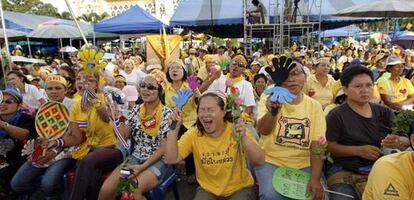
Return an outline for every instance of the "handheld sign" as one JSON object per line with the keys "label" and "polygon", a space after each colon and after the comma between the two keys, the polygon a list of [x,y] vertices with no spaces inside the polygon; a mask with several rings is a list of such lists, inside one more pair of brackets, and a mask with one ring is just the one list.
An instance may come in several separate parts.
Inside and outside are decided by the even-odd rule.
{"label": "handheld sign", "polygon": [[41,106],[38,111],[36,115],[35,122],[36,131],[41,138],[50,139],[57,139],[62,137],[65,133],[69,125],[69,112],[65,105],[59,102],[49,101]]}
{"label": "handheld sign", "polygon": [[311,199],[311,196],[307,197],[306,195],[307,185],[310,179],[310,174],[301,170],[294,169],[285,167],[280,167],[275,170],[273,175],[272,182],[274,188],[277,192],[286,197],[294,199],[303,200]]}

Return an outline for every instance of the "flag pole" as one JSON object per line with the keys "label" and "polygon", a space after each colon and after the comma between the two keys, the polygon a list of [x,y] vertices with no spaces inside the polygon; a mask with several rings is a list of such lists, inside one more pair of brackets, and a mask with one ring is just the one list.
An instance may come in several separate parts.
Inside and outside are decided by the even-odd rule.
{"label": "flag pole", "polygon": [[65,0],[67,6],[69,11],[70,12],[73,19],[76,24],[79,31],[86,45],[89,47],[89,45],[88,41],[87,41],[85,36],[81,29],[79,24],[76,18],[70,5],[68,0]]}
{"label": "flag pole", "polygon": [[[12,69],[12,63],[10,55],[9,43],[7,35],[5,22],[3,8],[2,1],[0,1],[0,14],[2,26],[3,28],[3,32],[5,44],[5,48],[7,52],[6,55],[8,61],[10,72]],[[4,69],[3,72],[5,75]]]}

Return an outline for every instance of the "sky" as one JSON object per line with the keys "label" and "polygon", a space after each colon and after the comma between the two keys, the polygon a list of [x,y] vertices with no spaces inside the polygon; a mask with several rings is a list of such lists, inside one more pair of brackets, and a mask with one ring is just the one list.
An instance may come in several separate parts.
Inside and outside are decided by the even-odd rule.
{"label": "sky", "polygon": [[40,0],[45,3],[49,3],[51,4],[58,9],[59,13],[62,13],[64,11],[68,11],[65,1],[66,0]]}

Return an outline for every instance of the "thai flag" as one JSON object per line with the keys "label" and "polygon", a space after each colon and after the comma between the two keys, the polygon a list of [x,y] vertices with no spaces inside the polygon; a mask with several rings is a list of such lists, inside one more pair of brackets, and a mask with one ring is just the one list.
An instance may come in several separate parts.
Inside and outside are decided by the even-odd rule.
{"label": "thai flag", "polygon": [[79,128],[87,128],[89,126],[89,122],[87,121],[77,121],[77,124]]}

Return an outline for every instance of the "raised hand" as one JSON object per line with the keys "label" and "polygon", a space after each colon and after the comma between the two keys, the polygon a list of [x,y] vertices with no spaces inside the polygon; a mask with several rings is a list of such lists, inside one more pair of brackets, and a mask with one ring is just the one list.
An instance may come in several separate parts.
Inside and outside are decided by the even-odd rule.
{"label": "raised hand", "polygon": [[173,96],[172,98],[175,103],[176,103],[177,107],[181,110],[188,101],[191,96],[193,96],[193,92],[189,89],[182,89],[178,91],[178,96]]}
{"label": "raised hand", "polygon": [[187,82],[190,88],[193,92],[197,89],[198,84],[198,80],[196,76],[191,76],[187,78]]}
{"label": "raised hand", "polygon": [[281,86],[284,81],[288,78],[289,74],[289,73],[296,65],[291,58],[287,57],[283,55],[279,58],[273,58],[272,62],[274,69],[274,71],[270,68],[269,67],[264,70],[271,76],[271,77],[275,84],[275,86]]}
{"label": "raised hand", "polygon": [[276,86],[265,90],[264,93],[268,95],[270,95],[270,100],[273,102],[277,102],[280,104],[288,103],[293,101],[296,97],[294,94],[290,93],[288,89],[282,87],[278,87]]}

